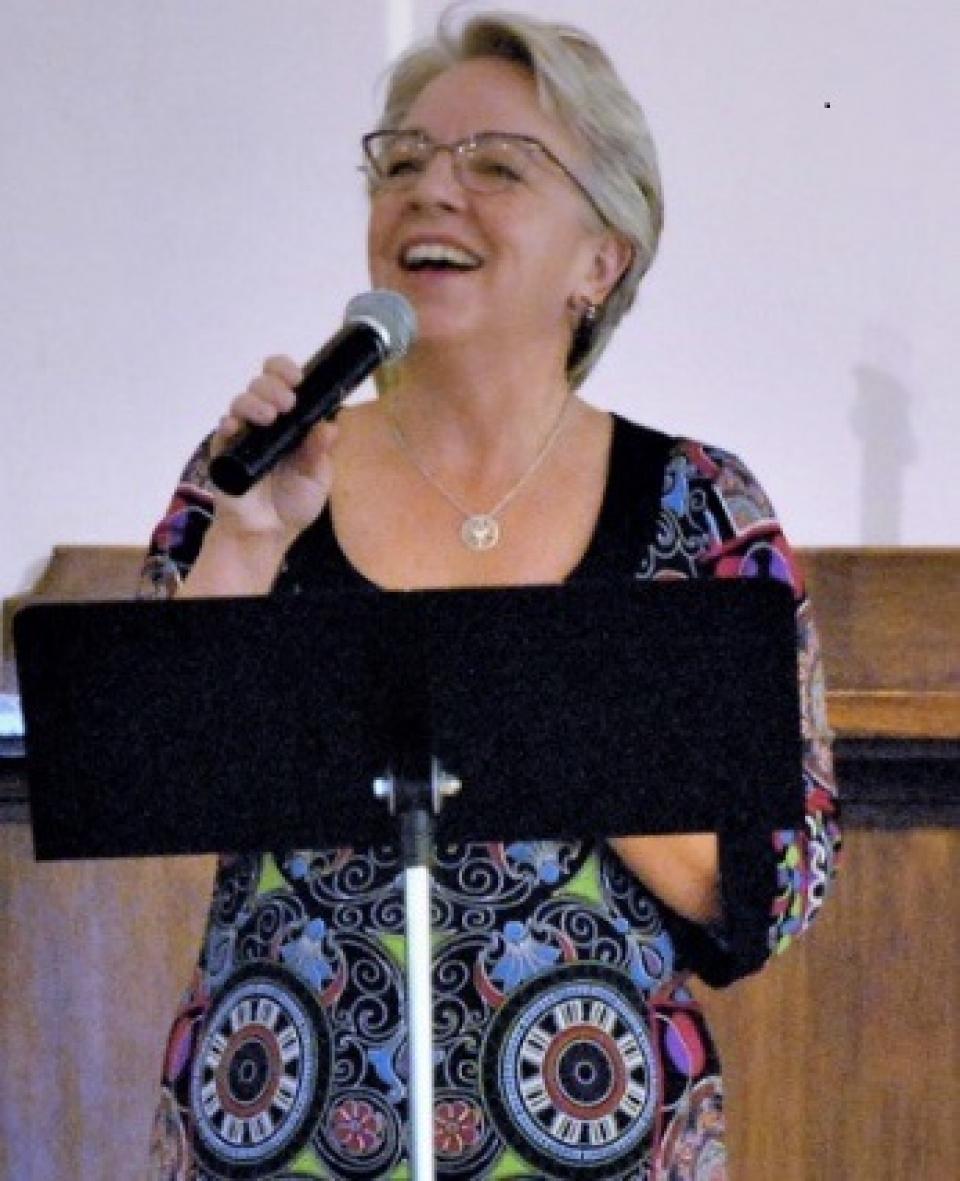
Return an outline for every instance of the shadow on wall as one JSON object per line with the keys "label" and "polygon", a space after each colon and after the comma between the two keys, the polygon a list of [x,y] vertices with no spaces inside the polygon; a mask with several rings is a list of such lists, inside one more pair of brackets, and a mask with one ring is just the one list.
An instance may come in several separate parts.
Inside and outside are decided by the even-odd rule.
{"label": "shadow on wall", "polygon": [[903,494],[905,469],[917,459],[918,451],[910,416],[912,395],[906,384],[894,374],[909,355],[909,344],[895,332],[882,333],[880,326],[872,326],[868,333],[869,351],[878,358],[856,366],[853,371],[856,389],[849,420],[861,445],[862,460],[860,536],[863,545],[884,546],[900,544],[902,537]]}

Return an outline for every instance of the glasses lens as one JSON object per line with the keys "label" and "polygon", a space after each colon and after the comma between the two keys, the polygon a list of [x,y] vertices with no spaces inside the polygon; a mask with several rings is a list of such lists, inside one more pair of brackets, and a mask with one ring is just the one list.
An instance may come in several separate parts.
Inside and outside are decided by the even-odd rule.
{"label": "glasses lens", "polygon": [[461,162],[463,183],[474,191],[483,192],[501,191],[521,181],[529,165],[529,151],[523,142],[495,136],[479,136],[462,147]]}
{"label": "glasses lens", "polygon": [[411,186],[425,172],[437,150],[451,151],[459,180],[468,189],[481,193],[500,192],[521,181],[529,167],[533,147],[522,139],[496,134],[482,134],[455,145],[436,145],[418,131],[391,131],[372,134],[365,141],[365,148],[378,186],[397,189]]}
{"label": "glasses lens", "polygon": [[401,187],[423,171],[432,152],[430,145],[417,134],[400,132],[378,134],[370,137],[367,143],[367,150],[378,180],[384,184]]}

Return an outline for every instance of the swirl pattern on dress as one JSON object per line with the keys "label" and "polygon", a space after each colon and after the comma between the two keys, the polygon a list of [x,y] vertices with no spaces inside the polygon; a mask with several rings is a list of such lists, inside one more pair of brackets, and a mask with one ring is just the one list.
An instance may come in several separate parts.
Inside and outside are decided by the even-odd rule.
{"label": "swirl pattern on dress", "polygon": [[[724,917],[711,927],[697,927],[670,910],[603,843],[539,840],[535,834],[504,844],[465,843],[436,849],[432,890],[435,1153],[439,1178],[485,1181],[574,1175],[623,1181],[723,1181],[723,1097],[717,1055],[686,979],[689,971],[723,984],[754,969],[793,940],[815,918],[836,870],[839,844],[820,653],[801,578],[765,495],[738,459],[718,449],[681,439],[666,458],[661,492],[627,572],[637,579],[770,578],[789,583],[796,599],[807,813],[803,831],[722,834],[720,845]],[[198,971],[171,1028],[152,1154],[155,1181],[317,1176],[358,1181],[399,1176],[406,1170],[409,1067],[401,867],[395,847],[377,846],[221,857]],[[210,515],[204,449],[190,463],[145,567],[145,594],[169,594],[191,566]],[[297,571],[298,585],[312,586],[307,569]],[[620,419],[616,429],[643,433]]]}

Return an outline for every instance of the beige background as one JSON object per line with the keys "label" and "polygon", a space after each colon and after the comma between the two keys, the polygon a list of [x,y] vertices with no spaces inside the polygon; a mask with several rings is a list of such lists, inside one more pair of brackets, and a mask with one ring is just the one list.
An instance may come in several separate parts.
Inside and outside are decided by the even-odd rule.
{"label": "beige background", "polygon": [[[156,0],[5,0],[0,9],[0,352],[0,596],[30,586],[55,542],[141,543],[161,509],[182,459],[264,355],[279,350],[308,356],[337,325],[347,298],[366,286],[357,139],[377,111],[375,81],[393,50],[432,23],[438,0]],[[960,495],[952,475],[960,425],[955,328],[960,316],[958,185],[960,181],[960,7],[951,0],[555,0],[509,0],[514,7],[582,22],[607,46],[648,113],[661,149],[668,206],[663,251],[639,303],[588,390],[595,399],[666,429],[703,436],[743,454],[769,488],[792,537],[801,544],[957,544]]]}

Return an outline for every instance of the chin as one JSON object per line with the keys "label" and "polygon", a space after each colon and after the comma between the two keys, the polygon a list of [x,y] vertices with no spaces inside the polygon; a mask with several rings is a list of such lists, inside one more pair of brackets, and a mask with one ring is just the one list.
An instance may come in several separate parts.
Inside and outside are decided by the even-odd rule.
{"label": "chin", "polygon": [[434,303],[426,304],[420,301],[412,300],[418,319],[418,327],[417,340],[424,344],[448,344],[465,341],[478,334],[478,326],[451,307],[438,306]]}

